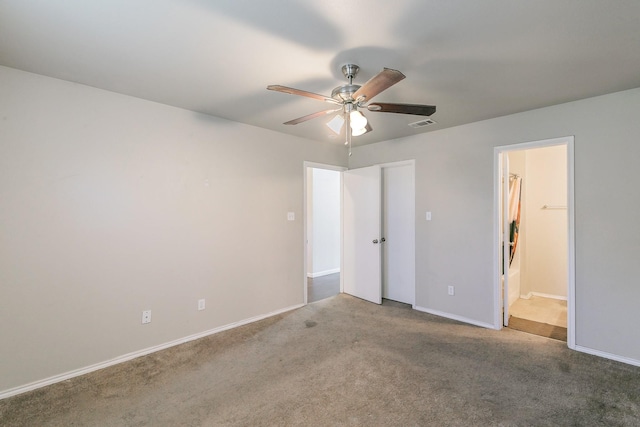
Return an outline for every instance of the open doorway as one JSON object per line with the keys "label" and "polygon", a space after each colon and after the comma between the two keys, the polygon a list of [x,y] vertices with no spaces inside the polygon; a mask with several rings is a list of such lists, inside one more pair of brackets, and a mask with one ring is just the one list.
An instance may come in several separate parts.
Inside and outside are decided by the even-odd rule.
{"label": "open doorway", "polygon": [[343,168],[305,163],[305,191],[306,195],[305,224],[305,304],[325,299],[340,293],[341,249],[341,172]]}
{"label": "open doorway", "polygon": [[573,138],[562,138],[496,148],[496,152],[499,168],[496,185],[497,193],[496,201],[498,226],[498,271],[497,288],[500,325],[565,341],[573,348],[574,279],[573,244],[573,181],[572,177],[573,151]]}

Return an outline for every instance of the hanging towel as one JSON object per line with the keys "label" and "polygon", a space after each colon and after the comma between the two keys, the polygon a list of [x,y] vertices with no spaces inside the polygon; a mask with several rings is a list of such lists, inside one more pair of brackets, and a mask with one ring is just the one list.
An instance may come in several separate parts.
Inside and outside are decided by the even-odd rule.
{"label": "hanging towel", "polygon": [[519,226],[520,224],[521,200],[521,187],[522,179],[519,177],[515,177],[509,184],[509,216],[510,238],[510,251],[509,266],[513,260],[517,246]]}

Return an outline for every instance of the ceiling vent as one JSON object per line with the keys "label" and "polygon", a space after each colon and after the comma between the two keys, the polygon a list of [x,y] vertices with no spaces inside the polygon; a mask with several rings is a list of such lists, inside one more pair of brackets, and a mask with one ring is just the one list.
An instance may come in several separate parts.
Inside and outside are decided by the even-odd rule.
{"label": "ceiling vent", "polygon": [[437,122],[429,118],[422,120],[412,123],[409,124],[409,126],[415,128],[419,128],[431,125],[438,123]]}

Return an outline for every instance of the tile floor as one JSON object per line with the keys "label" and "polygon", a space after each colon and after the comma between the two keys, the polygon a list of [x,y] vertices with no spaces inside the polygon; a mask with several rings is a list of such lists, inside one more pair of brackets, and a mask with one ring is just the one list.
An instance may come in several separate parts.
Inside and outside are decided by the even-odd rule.
{"label": "tile floor", "polygon": [[317,301],[336,295],[340,292],[340,273],[336,273],[314,278],[307,278],[307,302],[310,303]]}
{"label": "tile floor", "polygon": [[533,296],[529,299],[525,299],[521,298],[515,301],[511,306],[509,310],[510,315],[515,317],[567,328],[567,301],[537,296]]}

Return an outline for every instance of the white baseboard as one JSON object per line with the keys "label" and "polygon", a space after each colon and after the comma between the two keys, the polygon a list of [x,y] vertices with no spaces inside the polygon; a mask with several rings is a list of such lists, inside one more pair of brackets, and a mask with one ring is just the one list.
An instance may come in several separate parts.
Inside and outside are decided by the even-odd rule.
{"label": "white baseboard", "polygon": [[574,350],[597,356],[616,361],[631,365],[638,366],[640,367],[640,360],[638,360],[617,355],[577,345],[576,345]]}
{"label": "white baseboard", "polygon": [[307,277],[311,278],[315,278],[331,274],[338,273],[340,272],[340,268],[335,269],[327,270],[313,273],[309,273],[308,272]]}
{"label": "white baseboard", "polygon": [[228,324],[223,326],[174,340],[169,342],[144,349],[130,353],[102,362],[40,380],[31,383],[6,390],[0,392],[0,400],[23,393],[56,383],[102,369],[159,351],[191,341],[251,323],[276,315],[296,309],[304,306],[304,304],[299,304],[268,313]]}
{"label": "white baseboard", "polygon": [[521,295],[520,298],[525,299],[529,299],[533,296],[535,296],[553,299],[567,301],[567,296],[562,296],[556,295],[537,292],[529,292],[529,293],[525,295]]}
{"label": "white baseboard", "polygon": [[461,316],[457,315],[430,309],[418,306],[414,306],[414,309],[441,317],[450,319],[477,326],[490,329],[496,329],[494,325],[489,323],[481,322]]}

